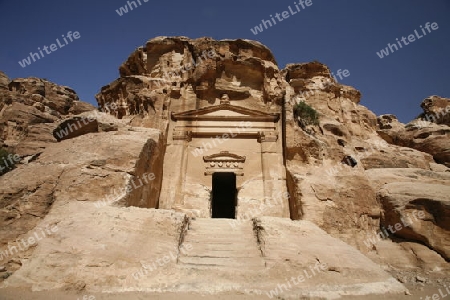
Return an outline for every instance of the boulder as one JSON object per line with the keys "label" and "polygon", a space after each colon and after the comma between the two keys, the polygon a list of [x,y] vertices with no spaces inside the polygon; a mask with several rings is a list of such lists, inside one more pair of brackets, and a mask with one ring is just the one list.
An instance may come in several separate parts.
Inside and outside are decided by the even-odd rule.
{"label": "boulder", "polygon": [[449,252],[448,252],[450,240],[449,221],[448,217],[450,200],[450,172],[436,172],[419,169],[385,169],[383,170],[374,170],[366,171],[371,180],[372,185],[377,192],[377,198],[383,206],[383,211],[381,221],[381,225],[386,231],[389,236],[394,236],[399,237],[405,240],[423,243],[440,254],[444,259],[449,260]]}

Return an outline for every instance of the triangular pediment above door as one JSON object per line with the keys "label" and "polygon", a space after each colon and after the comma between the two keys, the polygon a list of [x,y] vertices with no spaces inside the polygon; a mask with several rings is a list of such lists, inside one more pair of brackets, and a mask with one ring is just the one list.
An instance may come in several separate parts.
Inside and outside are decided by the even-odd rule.
{"label": "triangular pediment above door", "polygon": [[172,120],[177,121],[220,121],[224,120],[229,121],[245,121],[274,122],[278,122],[280,115],[279,113],[267,113],[256,110],[246,108],[229,104],[219,104],[221,105],[209,106],[204,108],[193,110],[177,113],[172,113],[171,116]]}

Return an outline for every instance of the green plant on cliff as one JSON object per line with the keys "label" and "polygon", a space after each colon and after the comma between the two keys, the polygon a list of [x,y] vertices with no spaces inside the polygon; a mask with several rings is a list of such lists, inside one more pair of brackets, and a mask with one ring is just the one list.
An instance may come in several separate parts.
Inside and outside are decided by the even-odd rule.
{"label": "green plant on cliff", "polygon": [[0,175],[2,175],[10,171],[14,168],[15,164],[15,160],[13,158],[13,154],[12,154],[5,149],[4,148],[0,148]]}
{"label": "green plant on cliff", "polygon": [[299,102],[294,106],[293,110],[294,116],[298,122],[299,126],[303,128],[303,130],[306,126],[311,125],[318,125],[319,123],[319,115],[317,111],[313,108],[304,102]]}

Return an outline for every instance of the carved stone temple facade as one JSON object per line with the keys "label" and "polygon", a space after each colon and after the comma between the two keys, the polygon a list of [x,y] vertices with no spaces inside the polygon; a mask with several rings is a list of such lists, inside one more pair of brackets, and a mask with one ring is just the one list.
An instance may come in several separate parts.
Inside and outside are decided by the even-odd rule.
{"label": "carved stone temple facade", "polygon": [[189,215],[205,218],[211,217],[232,218],[248,218],[248,211],[259,211],[268,215],[282,217],[289,217],[289,210],[282,150],[282,130],[280,113],[268,113],[261,110],[245,108],[225,94],[217,104],[205,106],[200,109],[172,111],[168,131],[168,142],[165,155],[162,187],[159,202],[159,208],[172,209],[185,212]]}

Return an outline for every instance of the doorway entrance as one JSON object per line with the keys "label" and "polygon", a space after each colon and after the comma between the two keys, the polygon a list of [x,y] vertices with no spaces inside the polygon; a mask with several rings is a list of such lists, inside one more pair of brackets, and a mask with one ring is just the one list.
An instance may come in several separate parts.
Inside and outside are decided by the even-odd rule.
{"label": "doorway entrance", "polygon": [[212,174],[212,201],[211,205],[212,211],[212,218],[224,218],[235,219],[236,205],[236,174],[231,172],[217,172]]}

